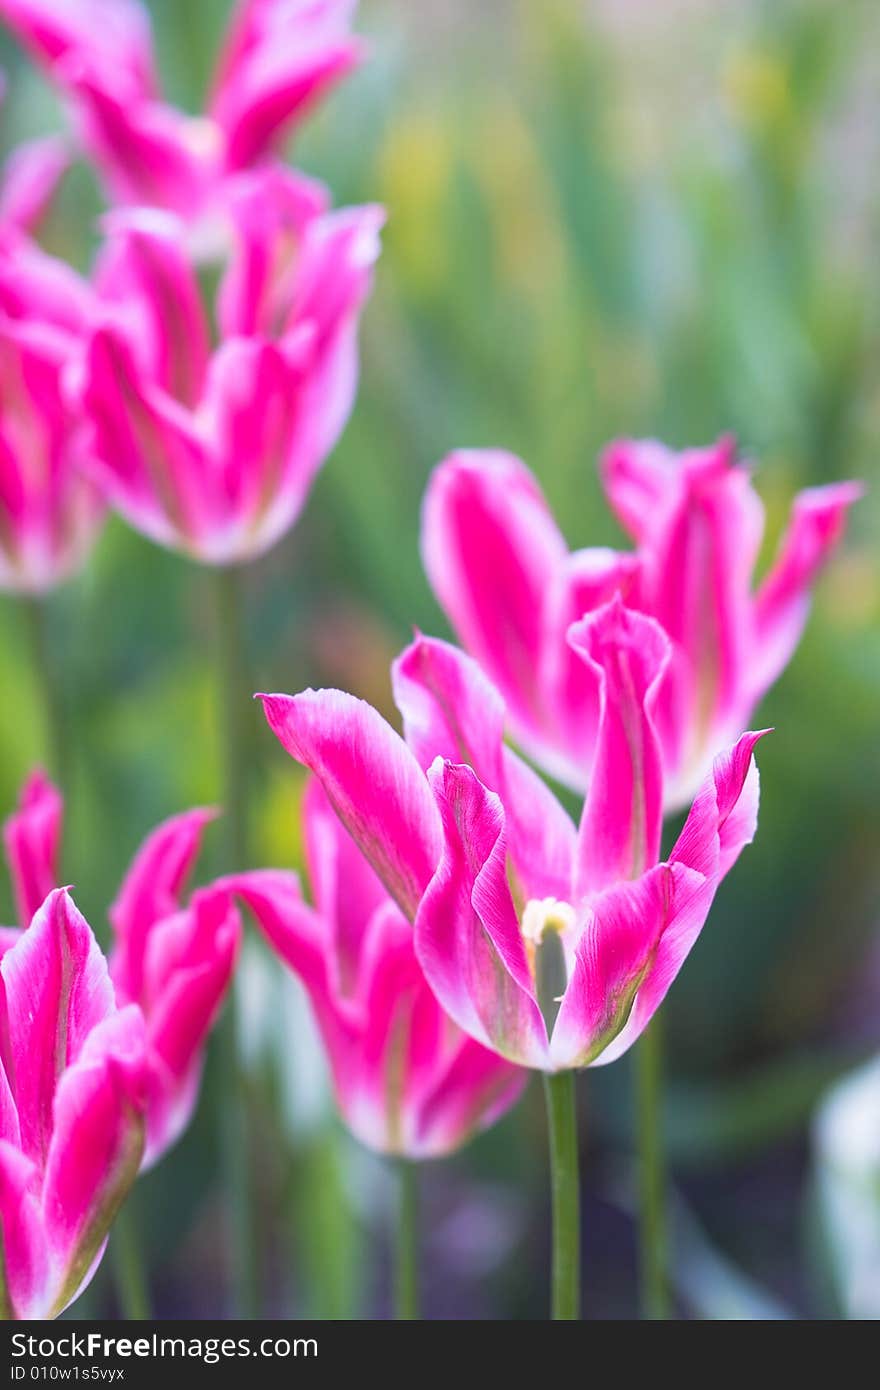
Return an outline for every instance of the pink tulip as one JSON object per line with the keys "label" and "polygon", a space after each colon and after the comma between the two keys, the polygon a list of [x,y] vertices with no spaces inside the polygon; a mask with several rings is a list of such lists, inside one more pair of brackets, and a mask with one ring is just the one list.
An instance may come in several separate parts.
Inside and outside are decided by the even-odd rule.
{"label": "pink tulip", "polygon": [[350,32],[353,0],[242,0],[236,11],[219,62],[207,111],[191,117],[164,100],[158,83],[147,11],[134,0],[0,0],[0,14],[72,104],[82,143],[99,168],[115,203],[165,207],[194,223],[215,213],[223,204],[227,179],[267,159],[286,133],[299,125],[318,100],[359,62],[362,48]]}
{"label": "pink tulip", "polygon": [[[142,1164],[149,1167],[176,1141],[190,1119],[197,1096],[206,1040],[222,1006],[234,967],[241,931],[240,917],[229,892],[217,883],[196,891],[187,902],[182,901],[185,881],[199,852],[202,833],[213,812],[199,808],[169,819],[152,832],[136,855],[109,913],[115,940],[108,968],[119,1005],[137,1005],[146,1022],[146,1138]],[[25,786],[18,810],[5,824],[4,838],[21,923],[26,925],[57,881],[62,809],[62,797],[42,773],[35,773]]]}
{"label": "pink tulip", "polygon": [[14,226],[0,223],[0,589],[33,594],[45,593],[75,572],[84,561],[96,537],[106,509],[94,482],[85,476],[86,442],[82,421],[72,398],[71,386],[81,362],[85,335],[92,321],[94,302],[89,286],[66,265],[43,252]]}
{"label": "pink tulip", "polygon": [[0,1027],[0,1229],[3,1257],[0,1273],[0,1316],[19,1320],[56,1317],[87,1284],[100,1261],[110,1227],[137,1174],[143,1151],[148,1084],[143,1017],[136,1006],[117,1008],[107,965],[89,927],[64,889],[51,891],[26,930],[0,942]]}
{"label": "pink tulip", "polygon": [[453,1020],[476,1041],[518,1065],[553,1071],[612,1061],[635,1041],[659,1006],[701,929],[719,883],[755,832],[759,783],[751,754],[760,733],[748,733],[716,758],[669,859],[658,859],[664,794],[661,728],[673,654],[671,644],[655,620],[625,608],[618,597],[569,629],[569,644],[585,673],[597,719],[593,777],[578,830],[541,780],[502,741],[505,711],[501,697],[471,659],[442,642],[418,638],[394,667],[395,697],[404,719],[405,741],[367,704],[335,690],[263,697],[268,722],[288,752],[315,772],[340,820],[415,930],[415,954],[436,997]]}
{"label": "pink tulip", "polygon": [[672,640],[670,670],[657,723],[662,745],[667,808],[684,808],[717,754],[747,725],[757,704],[791,658],[806,622],[812,583],[843,532],[848,508],[862,491],[856,483],[842,483],[803,492],[798,497],[775,564],[755,592],[751,583],[763,526],[763,510],[746,467],[735,463],[733,443],[724,439],[712,447],[676,454],[654,442],[621,442],[611,446],[602,461],[603,480],[612,508],[638,545],[634,553],[592,548],[570,553],[533,476],[516,457],[495,451],[467,451],[449,457],[435,472],[425,500],[422,541],[424,563],[436,595],[466,648],[476,657],[506,698],[512,733],[530,755],[550,773],[579,791],[587,788],[595,755],[596,686],[567,636],[570,624],[619,593],[629,606],[656,618]]}
{"label": "pink tulip", "polygon": [[91,339],[83,400],[90,423],[91,449],[103,489],[131,524],[156,541],[213,564],[237,563],[263,553],[293,524],[303,506],[314,475],[337,440],[351,410],[357,381],[357,318],[369,288],[382,214],[375,206],[326,213],[321,189],[297,176],[271,168],[241,179],[233,203],[237,247],[219,288],[216,317],[221,346],[212,351],[195,272],[181,244],[180,226],[170,214],[140,211],[114,214],[109,221],[109,241],[96,276],[111,319]]}
{"label": "pink tulip", "polygon": [[315,906],[304,903],[295,874],[258,871],[228,882],[242,895],[274,949],[303,982],[308,991],[330,1063],[339,1110],[354,1135],[373,1150],[420,1159],[446,1154],[498,1119],[520,1095],[526,1075],[458,1030],[440,1008],[416,959],[412,925],[394,903],[333,812],[318,782],[310,781],[304,804],[305,839]]}

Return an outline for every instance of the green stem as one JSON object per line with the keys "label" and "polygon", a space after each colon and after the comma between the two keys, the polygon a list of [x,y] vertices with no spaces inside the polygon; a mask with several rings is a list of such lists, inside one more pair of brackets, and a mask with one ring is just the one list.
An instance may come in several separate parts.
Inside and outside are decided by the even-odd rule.
{"label": "green stem", "polygon": [[[250,695],[247,682],[240,569],[231,567],[217,569],[214,576],[217,612],[217,672],[224,789],[223,800],[225,839],[224,872],[231,873],[247,868],[247,719]],[[234,1312],[239,1318],[256,1319],[259,1309],[259,1267],[253,1179],[248,1140],[250,1130],[247,1080],[237,1051],[235,981],[219,1028],[218,1047],[226,1087],[221,1120],[221,1154],[230,1213]]]}
{"label": "green stem", "polygon": [[243,614],[242,571],[234,566],[216,570],[218,688],[224,786],[223,791],[223,821],[226,839],[226,872],[242,871],[247,865],[247,738],[250,691],[248,684]]}
{"label": "green stem", "polygon": [[414,1162],[401,1158],[397,1161],[398,1199],[394,1271],[394,1307],[396,1320],[419,1320],[418,1251],[418,1202],[417,1167]]}
{"label": "green stem", "polygon": [[124,1319],[143,1321],[150,1319],[151,1313],[147,1275],[135,1212],[128,1204],[118,1214],[114,1224],[111,1245],[114,1279],[120,1310]]}
{"label": "green stem", "polygon": [[50,774],[64,787],[66,780],[66,750],[65,723],[60,695],[61,687],[55,670],[48,626],[47,599],[38,595],[28,595],[21,599],[27,631],[34,681],[42,711],[45,757]]}
{"label": "green stem", "polygon": [[544,1075],[550,1151],[553,1246],[552,1285],[552,1316],[554,1320],[578,1320],[581,1316],[580,1271],[580,1198],[575,1086],[575,1074],[572,1070]]}
{"label": "green stem", "polygon": [[638,1120],[639,1174],[640,1184],[640,1213],[639,1232],[641,1302],[643,1318],[661,1320],[669,1317],[669,1303],[667,1273],[666,1188],[665,1158],[662,1127],[663,1037],[661,1018],[658,1013],[635,1047]]}

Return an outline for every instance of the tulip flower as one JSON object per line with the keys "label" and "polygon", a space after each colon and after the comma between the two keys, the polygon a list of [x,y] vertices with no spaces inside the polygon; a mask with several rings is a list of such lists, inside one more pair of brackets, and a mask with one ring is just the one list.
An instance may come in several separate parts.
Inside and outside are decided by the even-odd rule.
{"label": "tulip flower", "polygon": [[352,406],[357,374],[356,332],[359,312],[369,287],[382,213],[375,206],[326,213],[320,189],[297,176],[272,169],[243,180],[234,203],[237,246],[217,293],[218,346],[213,352],[195,273],[182,245],[179,225],[170,214],[135,211],[110,217],[108,245],[96,276],[109,319],[93,336],[88,352],[84,396],[96,473],[105,491],[129,522],[155,541],[214,565],[236,564],[259,555],[275,543],[297,518],[316,472],[340,434]]}
{"label": "tulip flower", "polygon": [[736,463],[731,439],[677,454],[657,443],[624,441],[610,446],[602,461],[602,477],[613,511],[637,543],[634,553],[592,548],[570,553],[533,476],[516,457],[496,451],[467,451],[450,456],[435,472],[425,500],[422,537],[424,563],[435,593],[464,645],[480,662],[506,699],[512,734],[543,768],[576,790],[586,790],[594,762],[598,721],[595,683],[568,639],[570,624],[620,593],[628,606],[656,618],[671,639],[670,668],[656,722],[662,746],[666,809],[684,809],[710,768],[714,757],[746,727],[757,704],[790,660],[806,623],[812,583],[842,534],[849,506],[861,493],[856,483],[833,484],[799,493],[774,565],[755,590],[752,577],[762,533],[763,511],[746,466]]}
{"label": "tulip flower", "polygon": [[[665,995],[706,919],[716,889],[756,830],[758,785],[751,755],[759,733],[748,733],[717,757],[668,859],[659,860],[663,797],[662,745],[658,725],[671,666],[672,645],[655,620],[625,608],[618,597],[570,629],[569,641],[594,689],[600,714],[591,786],[578,829],[539,778],[502,742],[505,712],[501,697],[473,661],[446,644],[421,638],[395,664],[395,695],[404,720],[405,742],[366,704],[335,690],[262,697],[269,724],[288,752],[315,772],[337,814],[402,911],[415,925],[415,952],[437,998],[461,1029],[511,1062],[549,1072],[611,1062],[636,1040]],[[558,977],[545,982],[544,969],[552,966]]]}
{"label": "tulip flower", "polygon": [[64,889],[52,890],[23,933],[4,933],[0,946],[0,1009],[3,1043],[0,1053],[0,1230],[3,1254],[0,1270],[0,1317],[38,1320],[57,1316],[88,1283],[102,1257],[109,1230],[137,1174],[144,1149],[145,1114],[149,1084],[143,1016],[135,1005],[117,1007],[107,964],[88,925]]}
{"label": "tulip flower", "polygon": [[243,897],[272,946],[306,986],[329,1060],[338,1106],[347,1125],[361,1142],[379,1152],[416,1160],[447,1154],[494,1121],[520,1096],[526,1075],[451,1025],[428,985],[415,954],[413,928],[343,828],[318,782],[311,780],[304,801],[304,831],[315,905],[304,902],[296,875],[260,870],[227,882]]}
{"label": "tulip flower", "polygon": [[206,111],[191,117],[163,98],[158,79],[147,11],[135,0],[0,0],[0,14],[71,104],[82,145],[98,167],[114,203],[168,208],[191,224],[213,218],[224,202],[226,181],[269,158],[285,134],[298,127],[317,102],[360,61],[362,46],[350,31],[354,0],[240,0],[219,59]]}
{"label": "tulip flower", "polygon": [[447,644],[419,637],[395,664],[394,689],[404,725],[403,739],[370,706],[336,690],[262,696],[269,725],[289,753],[316,774],[336,815],[414,929],[415,955],[436,998],[459,1029],[503,1059],[545,1072],[554,1166],[554,1315],[578,1316],[576,1144],[572,1071],[618,1059],[646,1029],[699,935],[720,882],[755,834],[759,783],[751,756],[760,733],[746,733],[716,758],[670,855],[659,859],[665,785],[661,726],[673,670],[673,645],[654,619],[625,607],[619,595],[569,628],[568,643],[584,669],[598,721],[589,794],[577,829],[546,785],[503,741],[506,713],[502,697],[474,661]]}
{"label": "tulip flower", "polygon": [[[226,996],[242,931],[239,916],[229,891],[215,884],[195,892],[187,903],[182,900],[184,883],[198,855],[203,829],[214,813],[200,808],[169,819],[152,832],[138,852],[108,913],[115,938],[108,969],[120,1006],[137,1005],[145,1020],[146,1129],[142,1165],[151,1167],[177,1139],[189,1121],[197,1096],[206,1040]],[[17,811],[6,822],[4,838],[20,921],[25,927],[57,880],[63,806],[60,793],[40,771],[27,780]]]}

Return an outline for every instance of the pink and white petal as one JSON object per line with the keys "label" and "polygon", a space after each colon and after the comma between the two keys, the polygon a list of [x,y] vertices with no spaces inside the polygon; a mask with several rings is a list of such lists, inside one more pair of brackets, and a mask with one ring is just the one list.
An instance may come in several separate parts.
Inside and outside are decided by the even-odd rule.
{"label": "pink and white petal", "polygon": [[111,971],[116,987],[128,1002],[140,1001],[144,983],[145,959],[152,929],[158,921],[178,911],[187,880],[200,851],[204,829],[217,814],[212,808],[196,808],[167,819],[150,833],[139,849],[127,872],[108,914],[116,939],[116,947],[112,958]]}
{"label": "pink and white petal", "polygon": [[528,1071],[507,1061],[469,1037],[464,1037],[453,1054],[451,1062],[419,1106],[413,1156],[419,1158],[440,1157],[453,1152],[477,1133],[491,1127],[519,1100],[529,1077]]}
{"label": "pink and white petal", "polygon": [[596,681],[600,710],[594,768],[580,826],[574,879],[576,900],[601,890],[615,882],[636,878],[658,860],[663,812],[663,754],[653,715],[669,660],[669,641],[660,626],[646,615],[626,609],[618,594],[608,605],[571,627],[568,640]]}
{"label": "pink and white petal", "polygon": [[512,749],[503,750],[504,796],[509,858],[516,890],[527,898],[556,898],[566,902],[570,897],[577,844],[577,831],[570,817],[546,783]]}
{"label": "pink and white petal", "polygon": [[546,1064],[547,1032],[537,1001],[518,919],[507,880],[504,812],[499,798],[484,787],[469,768],[436,761],[428,775],[440,811],[444,835],[442,859],[421,903],[415,925],[416,954],[432,989],[451,1018],[472,1037],[515,1063],[540,1068]]}
{"label": "pink and white petal", "polygon": [[850,507],[863,495],[863,486],[856,482],[845,482],[802,491],[795,499],[789,526],[782,540],[775,564],[759,588],[754,604],[754,642],[749,693],[753,702],[760,698],[789,662],[803,631],[809,611],[812,585],[844,533]]}
{"label": "pink and white petal", "polygon": [[340,999],[330,970],[327,943],[328,927],[317,912],[303,901],[296,874],[272,870],[258,870],[228,877],[220,882],[244,902],[269,944],[306,987],[328,1056],[341,1105],[346,1094],[352,1070],[358,1066],[360,1013],[348,998]]}
{"label": "pink and white petal", "polygon": [[63,800],[59,791],[40,769],[30,775],[21,793],[17,810],[6,821],[3,830],[4,845],[11,875],[19,923],[26,928],[49,893],[58,886],[58,867],[63,808]]}
{"label": "pink and white petal", "polygon": [[500,795],[504,804],[509,851],[518,886],[529,897],[569,897],[575,835],[571,821],[549,788],[503,742],[505,708],[500,696],[474,660],[447,643],[419,635],[392,666],[392,679],[396,702],[402,714],[406,741],[425,770],[438,758],[469,765],[486,788]]}
{"label": "pink and white petal", "polygon": [[145,1112],[149,1080],[144,1023],[139,1008],[130,1006],[109,1016],[91,1035],[79,1059],[61,1075],[55,1097],[53,1131],[47,1156],[43,1192],[43,1218],[55,1274],[54,1300],[50,1315],[55,1316],[71,1301],[91,1271],[117,1213],[137,1175],[144,1150]]}
{"label": "pink and white petal", "polygon": [[308,225],[328,211],[329,193],[323,185],[277,162],[230,177],[225,187],[225,200],[234,233],[234,248],[217,293],[217,318],[222,340],[239,336],[278,337],[286,330],[291,298],[295,288],[300,247]]}
{"label": "pink and white petal", "polygon": [[142,379],[128,345],[114,329],[104,328],[95,333],[88,348],[83,403],[88,423],[95,474],[120,512],[137,528],[159,544],[198,552],[224,518],[213,468],[190,414]]}
{"label": "pink and white petal", "polygon": [[557,1070],[614,1060],[636,1039],[659,1006],[704,923],[716,887],[713,881],[680,864],[658,864],[637,880],[610,888],[587,906],[584,926],[575,951],[575,961],[550,1040],[550,1057]]}
{"label": "pink and white petal", "polygon": [[222,143],[219,133],[208,127],[205,141],[203,128],[167,103],[147,100],[131,102],[106,75],[72,57],[56,70],[56,75],[73,96],[79,141],[100,172],[111,200],[121,205],[166,208],[192,221],[205,206],[218,172],[218,161]]}
{"label": "pink and white petal", "polygon": [[[39,342],[43,356],[56,362],[59,368],[75,353],[81,335],[95,319],[97,300],[89,284],[69,265],[44,251],[31,240],[16,232],[0,226],[0,313],[29,330],[25,340],[33,347]],[[10,326],[7,321],[3,326],[4,336],[10,337]],[[49,332],[50,327],[59,331],[54,335]]]}
{"label": "pink and white petal", "polygon": [[587,789],[595,750],[595,736],[598,723],[598,692],[595,680],[566,638],[571,625],[609,602],[617,592],[629,606],[638,607],[640,564],[638,556],[595,547],[569,554],[550,582],[544,605],[545,644],[541,661],[541,681],[549,714],[546,748],[531,750],[543,768],[577,791]]}
{"label": "pink and white petal", "polygon": [[392,685],[396,704],[402,716],[406,742],[425,772],[437,758],[469,765],[488,789],[503,794],[503,759],[504,705],[500,695],[475,661],[448,643],[419,634],[392,664]]}
{"label": "pink and white petal", "polygon": [[0,1267],[0,1319],[38,1319],[46,1316],[49,1291],[49,1260],[38,1198],[40,1178],[37,1166],[6,1139],[0,1139]]}
{"label": "pink and white petal", "polygon": [[548,586],[566,560],[567,548],[533,476],[519,459],[501,451],[469,450],[450,455],[432,474],[423,506],[421,544],[424,567],[439,602],[464,645],[479,662],[502,694],[517,736],[527,747],[544,745],[547,735],[546,695],[541,685],[541,662],[544,645],[544,602]]}
{"label": "pink and white petal", "polygon": [[114,1010],[114,996],[106,962],[89,927],[65,889],[53,890],[13,947],[0,960],[4,1000],[3,1035],[4,1063],[18,1110],[23,1151],[41,1165],[45,1160],[52,1132],[53,1103],[59,1076],[78,1059],[93,1030]]}
{"label": "pink and white petal", "polygon": [[349,997],[357,989],[365,934],[376,909],[388,901],[386,892],[376,874],[335,813],[319,781],[310,776],[303,802],[303,822],[310,879],[317,910],[327,927],[327,964],[336,992]]}
{"label": "pink and white petal", "polygon": [[358,1036],[357,1083],[337,1088],[347,1121],[363,1141],[384,1152],[412,1155],[413,1129],[419,1098],[429,1081],[443,1045],[444,1017],[414,956],[413,929],[392,902],[379,907],[370,922],[365,943],[359,987],[360,1026]]}
{"label": "pink and white petal", "polygon": [[211,887],[194,895],[191,907],[160,922],[151,935],[147,954],[145,995],[148,1001],[145,1009],[151,1064],[158,1060],[161,1066],[152,1070],[162,1083],[153,1090],[148,1107],[145,1163],[152,1163],[177,1139],[188,1121],[196,1096],[203,1047],[222,1007],[236,959],[241,933],[240,917],[228,891]]}
{"label": "pink and white petal", "polygon": [[103,67],[108,77],[129,100],[144,99],[157,91],[150,24],[147,10],[136,0],[0,0],[0,15],[51,77],[57,77],[65,62],[73,57],[95,68]]}
{"label": "pink and white petal", "polygon": [[44,216],[60,181],[70,162],[70,153],[65,141],[59,137],[52,136],[24,143],[15,150],[4,167],[0,181],[0,223],[14,226],[26,232],[33,232]]}
{"label": "pink and white petal", "polygon": [[697,796],[680,835],[670,855],[670,863],[680,862],[706,876],[720,881],[734,864],[745,846],[752,842],[757,826],[759,795],[759,773],[753,757],[755,745],[769,730],[744,733],[735,744],[715,757],[712,771]]}
{"label": "pink and white petal", "polygon": [[275,145],[287,127],[299,124],[316,103],[360,61],[363,47],[325,6],[280,4],[251,6],[246,42],[234,39],[221,65],[221,76],[212,99],[211,114],[226,134],[228,169],[239,169],[255,163]]}
{"label": "pink and white petal", "polygon": [[440,858],[442,839],[440,817],[423,772],[402,739],[369,704],[336,690],[309,690],[295,696],[261,695],[268,723],[289,754],[315,773],[339,818],[404,913],[412,919]]}
{"label": "pink and white petal", "polygon": [[285,526],[292,524],[303,504],[314,473],[297,466],[300,457],[295,446],[303,409],[302,372],[277,345],[256,339],[239,338],[226,341],[213,356],[200,416],[221,481],[228,526],[216,534],[213,558],[219,562],[255,557],[277,538],[275,519],[280,510],[284,512]]}
{"label": "pink and white petal", "polygon": [[202,394],[210,350],[209,333],[198,282],[185,250],[185,225],[177,216],[154,208],[114,211],[104,218],[103,226],[108,238],[97,271],[97,284],[104,300],[121,305],[123,312],[133,314],[138,355],[150,379],[180,403],[193,408]]}

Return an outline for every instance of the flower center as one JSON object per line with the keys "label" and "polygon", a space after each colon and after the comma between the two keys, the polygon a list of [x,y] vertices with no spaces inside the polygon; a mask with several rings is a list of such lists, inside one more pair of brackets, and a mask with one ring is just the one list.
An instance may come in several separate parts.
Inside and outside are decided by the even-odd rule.
{"label": "flower center", "polygon": [[574,927],[576,918],[575,910],[569,903],[552,898],[529,900],[523,912],[521,926],[527,956],[535,983],[536,997],[550,1035],[552,1030],[567,983],[567,969],[562,936]]}

